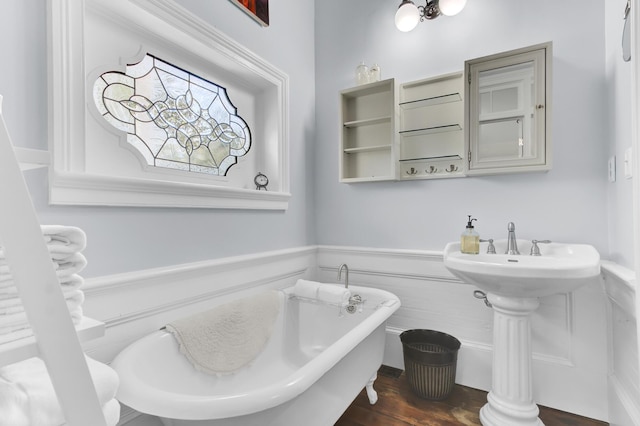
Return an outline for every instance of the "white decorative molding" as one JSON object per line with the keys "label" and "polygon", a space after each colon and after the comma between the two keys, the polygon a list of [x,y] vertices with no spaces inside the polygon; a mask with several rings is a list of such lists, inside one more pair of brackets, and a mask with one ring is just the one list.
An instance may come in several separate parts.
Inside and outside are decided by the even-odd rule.
{"label": "white decorative molding", "polygon": [[17,147],[14,147],[14,151],[16,155],[17,160],[19,161],[21,170],[29,170],[43,167],[47,167],[50,163],[50,156],[48,151]]}
{"label": "white decorative molding", "polygon": [[184,298],[175,300],[145,309],[142,309],[128,314],[108,319],[104,325],[110,327],[124,324],[162,313],[172,311],[227,295],[261,287],[275,281],[294,281],[305,274],[307,268],[300,268],[287,273],[248,281],[230,288],[225,287]]}
{"label": "white decorative molding", "polygon": [[603,280],[606,292],[610,300],[617,305],[627,314],[636,319],[635,291],[636,285],[636,277],[634,272],[615,263],[607,261],[603,261],[601,267],[604,280]]}
{"label": "white decorative molding", "polygon": [[640,425],[640,402],[637,397],[630,392],[628,387],[620,382],[616,376],[610,376],[609,381],[610,420],[611,424],[619,426],[626,425],[631,426]]}
{"label": "white decorative molding", "polygon": [[173,319],[208,309],[220,303],[243,295],[269,288],[284,288],[294,285],[297,278],[310,278],[310,271],[315,263],[316,248],[312,246],[303,247],[252,254],[112,275],[87,279],[84,288],[86,299],[84,305],[85,313],[104,322],[107,330],[106,337],[89,342],[86,346],[86,351],[97,359],[108,362],[131,341],[160,328]]}
{"label": "white decorative molding", "polygon": [[636,274],[631,270],[609,261],[602,261],[603,285],[608,298],[607,304],[608,348],[608,385],[609,419],[612,425],[622,426],[640,425],[640,377],[637,338],[636,288]]}
{"label": "white decorative molding", "polygon": [[[337,266],[346,262],[350,268],[350,283],[383,289],[398,295],[404,305],[387,321],[387,337],[384,364],[403,369],[402,347],[399,337],[403,330],[419,328],[440,330],[456,337],[463,343],[458,356],[457,383],[489,391],[491,382],[493,311],[472,296],[474,288],[455,279],[444,267],[441,252],[413,250],[371,249],[359,247],[308,246],[226,258],[87,279],[85,308],[87,314],[106,323],[107,331],[105,337],[88,343],[85,348],[90,355],[106,363],[132,341],[163,326],[172,319],[198,312],[245,294],[269,288],[281,288],[293,285],[298,278],[314,279],[325,282],[337,282]],[[532,327],[541,331],[533,340],[536,351],[531,365],[534,378],[534,398],[540,404],[602,420],[607,420],[607,392],[606,373],[605,313],[596,308],[604,304],[602,289],[588,286],[569,295],[551,299],[543,298],[538,312],[547,307],[542,318],[533,318]],[[149,425],[149,417],[129,414],[126,421],[131,425]]]}
{"label": "white decorative molding", "polygon": [[[50,170],[50,204],[61,204],[186,207],[287,210],[289,197],[289,79],[286,74],[188,11],[173,0],[141,0],[112,2],[108,0],[61,0],[48,3],[49,35],[49,74],[50,148],[52,152],[52,166]],[[246,104],[245,110],[256,110],[253,126],[256,142],[249,158],[238,163],[235,177],[223,179],[194,173],[160,170],[153,167],[144,167],[130,151],[117,146],[118,135],[106,128],[93,111],[92,78],[116,56],[120,62],[131,58],[131,48],[160,50],[159,54],[179,56],[178,64],[193,63],[196,68],[223,75],[227,84],[234,84]],[[117,37],[106,37],[98,31],[108,26],[112,35],[121,34],[124,28],[135,36],[133,43],[118,45]],[[268,192],[254,190],[253,177],[258,171],[265,172],[270,180]],[[114,67],[125,67],[123,63],[114,63]]]}
{"label": "white decorative molding", "polygon": [[270,209],[275,210],[286,209],[291,195],[283,192],[237,189],[199,184],[167,181],[160,182],[151,180],[76,173],[54,172],[51,177],[56,187],[51,187],[50,200],[53,204],[66,205],[113,205],[134,207],[138,206],[171,207],[232,208],[243,209]]}

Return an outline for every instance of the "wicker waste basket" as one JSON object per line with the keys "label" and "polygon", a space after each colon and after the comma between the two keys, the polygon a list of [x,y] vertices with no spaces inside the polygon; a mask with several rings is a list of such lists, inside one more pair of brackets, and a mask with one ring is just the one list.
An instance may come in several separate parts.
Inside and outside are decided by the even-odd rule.
{"label": "wicker waste basket", "polygon": [[422,398],[433,400],[442,400],[447,398],[452,391],[455,383],[457,360],[457,354],[461,344],[459,340],[454,337],[442,332],[430,330],[415,329],[404,331],[400,336],[403,346],[403,352],[406,376],[413,391]]}

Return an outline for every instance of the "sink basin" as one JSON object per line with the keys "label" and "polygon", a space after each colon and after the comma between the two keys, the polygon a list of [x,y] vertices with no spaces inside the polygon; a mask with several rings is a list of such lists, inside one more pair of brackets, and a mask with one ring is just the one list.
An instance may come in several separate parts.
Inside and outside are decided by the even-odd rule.
{"label": "sink basin", "polygon": [[600,277],[600,255],[591,245],[552,243],[539,245],[541,256],[530,256],[532,242],[524,240],[516,240],[521,255],[506,255],[507,239],[494,242],[497,254],[486,254],[488,243],[480,243],[480,254],[474,255],[460,253],[460,243],[448,243],[444,251],[444,263],[447,269],[460,279],[485,291],[493,310],[493,355],[492,388],[479,414],[480,422],[486,426],[544,426],[538,415],[539,411],[533,399],[532,376],[531,316],[540,304],[537,298],[554,294],[570,292]]}
{"label": "sink basin", "polygon": [[600,273],[600,255],[593,246],[582,244],[567,244],[561,243],[539,244],[541,256],[529,256],[532,242],[525,240],[516,240],[521,255],[512,255],[502,254],[506,251],[507,239],[494,241],[497,254],[486,254],[488,243],[480,243],[480,254],[475,255],[460,253],[460,242],[453,242],[446,245],[444,253],[444,264],[449,271],[465,282],[476,286],[486,292],[501,296],[533,298],[572,291],[598,277]]}

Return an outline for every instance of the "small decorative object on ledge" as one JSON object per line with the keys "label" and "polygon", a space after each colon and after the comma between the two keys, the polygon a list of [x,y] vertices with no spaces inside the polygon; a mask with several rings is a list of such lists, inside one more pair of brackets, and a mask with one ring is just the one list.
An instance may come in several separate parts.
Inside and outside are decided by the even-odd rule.
{"label": "small decorative object on ledge", "polygon": [[266,192],[269,181],[267,176],[260,172],[255,176],[254,181],[256,185],[256,190],[260,190],[264,189]]}
{"label": "small decorative object on ledge", "polygon": [[356,81],[357,85],[367,84],[380,81],[381,77],[381,72],[380,68],[378,64],[374,64],[373,66],[369,67],[362,61],[356,68]]}
{"label": "small decorative object on ledge", "polygon": [[230,0],[234,3],[260,24],[265,27],[269,26],[269,0]]}
{"label": "small decorative object on ledge", "polygon": [[365,84],[369,83],[369,69],[367,65],[366,65],[363,60],[356,68],[356,83],[359,85]]}
{"label": "small decorative object on ledge", "polygon": [[381,72],[379,64],[375,64],[370,68],[369,73],[369,82],[376,82],[381,80]]}

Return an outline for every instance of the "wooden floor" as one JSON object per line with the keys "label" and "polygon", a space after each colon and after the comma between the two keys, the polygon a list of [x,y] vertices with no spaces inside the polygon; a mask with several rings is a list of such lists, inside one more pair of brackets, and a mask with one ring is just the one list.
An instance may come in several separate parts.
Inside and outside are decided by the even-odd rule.
{"label": "wooden floor", "polygon": [[[364,389],[334,426],[436,426],[481,425],[478,415],[480,409],[486,402],[486,392],[458,385],[445,401],[428,401],[417,396],[409,389],[409,384],[404,375],[399,375],[400,371],[382,366],[374,386],[378,393],[378,402],[374,405],[370,405]],[[604,426],[606,423],[544,407],[540,407],[540,418],[546,426]]]}

